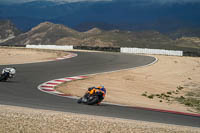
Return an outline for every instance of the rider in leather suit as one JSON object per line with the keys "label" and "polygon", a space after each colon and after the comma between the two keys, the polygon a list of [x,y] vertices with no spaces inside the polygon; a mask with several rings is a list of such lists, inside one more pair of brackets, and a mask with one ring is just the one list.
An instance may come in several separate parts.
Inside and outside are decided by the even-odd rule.
{"label": "rider in leather suit", "polygon": [[95,94],[99,96],[99,100],[98,104],[100,104],[103,100],[105,98],[106,92],[106,88],[103,87],[105,86],[100,86],[98,87],[94,87],[88,88],[88,94]]}
{"label": "rider in leather suit", "polygon": [[7,81],[8,78],[13,78],[14,77],[16,72],[16,68],[4,68],[2,71],[1,75],[0,76],[0,81]]}

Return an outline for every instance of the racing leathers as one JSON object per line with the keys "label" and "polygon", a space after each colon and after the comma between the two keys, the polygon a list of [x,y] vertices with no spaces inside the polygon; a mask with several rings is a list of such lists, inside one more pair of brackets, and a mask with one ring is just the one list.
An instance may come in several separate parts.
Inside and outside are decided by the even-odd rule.
{"label": "racing leathers", "polygon": [[88,88],[88,90],[87,94],[92,95],[94,94],[98,96],[99,98],[98,104],[100,104],[103,100],[104,99],[106,94],[106,89],[102,86],[98,86],[100,87],[92,87]]}

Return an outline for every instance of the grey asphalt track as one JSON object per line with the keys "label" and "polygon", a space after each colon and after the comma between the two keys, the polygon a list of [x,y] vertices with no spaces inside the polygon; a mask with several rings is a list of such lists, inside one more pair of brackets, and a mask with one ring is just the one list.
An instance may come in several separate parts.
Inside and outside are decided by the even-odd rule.
{"label": "grey asphalt track", "polygon": [[[154,61],[156,59],[152,57],[133,55],[129,54],[111,53],[96,53],[76,52],[79,56],[69,59],[40,63],[35,63],[19,65],[10,65],[0,66],[0,69],[7,67],[13,66],[17,68],[17,74],[15,78],[8,82],[0,82],[0,104],[27,107],[52,110],[85,114],[121,118],[138,120],[155,122],[188,126],[200,127],[200,117],[169,113],[147,110],[131,107],[124,107],[113,105],[90,106],[77,104],[75,100],[48,94],[40,91],[37,88],[38,85],[44,82],[55,79],[66,77],[76,76],[116,70],[123,69],[131,68],[148,64]],[[109,87],[107,90],[109,94]]]}

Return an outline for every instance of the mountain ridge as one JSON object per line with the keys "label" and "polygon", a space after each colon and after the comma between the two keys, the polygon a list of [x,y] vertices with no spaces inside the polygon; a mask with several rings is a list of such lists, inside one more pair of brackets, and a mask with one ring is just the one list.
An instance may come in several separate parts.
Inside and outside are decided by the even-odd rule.
{"label": "mountain ridge", "polygon": [[19,35],[21,32],[22,31],[18,30],[12,22],[8,20],[0,20],[0,30],[1,28],[0,33],[0,43],[5,42],[10,39],[15,38],[15,36]]}
{"label": "mountain ridge", "polygon": [[80,32],[73,29],[67,27],[61,24],[56,24],[49,22],[43,22],[38,25],[27,32],[20,34],[14,38],[11,39],[0,44],[1,45],[57,45],[64,45],[85,46],[89,46],[96,47],[94,46],[103,47],[134,47],[143,48],[166,49],[173,50],[196,49],[200,49],[200,37],[184,37],[177,39],[173,40],[168,36],[157,31],[143,31],[137,32],[129,31],[113,30],[107,31],[96,28],[91,29],[86,32]]}

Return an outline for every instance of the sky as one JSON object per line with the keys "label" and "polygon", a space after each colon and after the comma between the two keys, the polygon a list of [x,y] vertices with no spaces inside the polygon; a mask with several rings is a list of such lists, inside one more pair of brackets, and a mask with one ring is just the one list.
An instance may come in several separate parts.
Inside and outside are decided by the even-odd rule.
{"label": "sky", "polygon": [[[97,1],[119,1],[117,0],[0,0],[0,4],[1,2],[4,3],[6,2],[15,3],[27,2],[34,1],[47,1],[62,2],[73,2],[88,1],[92,2]],[[167,3],[187,3],[196,2],[200,2],[200,0],[127,0],[130,1],[134,1],[132,2],[137,1],[149,2],[158,3],[164,4]],[[123,1],[127,1],[125,0],[120,0]]]}

